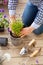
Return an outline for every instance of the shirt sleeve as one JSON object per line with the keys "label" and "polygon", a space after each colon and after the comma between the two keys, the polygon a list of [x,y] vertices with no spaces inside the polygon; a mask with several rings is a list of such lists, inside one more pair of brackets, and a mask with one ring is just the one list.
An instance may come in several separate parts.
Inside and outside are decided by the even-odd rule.
{"label": "shirt sleeve", "polygon": [[43,1],[42,1],[39,6],[39,10],[34,21],[31,26],[35,28],[36,29],[39,27],[41,27],[39,26],[43,24]]}
{"label": "shirt sleeve", "polygon": [[8,9],[11,10],[15,10],[18,3],[18,0],[9,0],[8,3]]}

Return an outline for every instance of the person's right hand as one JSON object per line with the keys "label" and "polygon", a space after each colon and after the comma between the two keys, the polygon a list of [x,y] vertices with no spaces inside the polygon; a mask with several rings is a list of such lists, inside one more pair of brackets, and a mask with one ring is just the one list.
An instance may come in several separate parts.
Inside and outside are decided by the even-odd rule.
{"label": "person's right hand", "polygon": [[27,35],[30,35],[31,33],[34,29],[34,28],[30,26],[30,27],[23,28],[21,32],[20,33],[21,38]]}

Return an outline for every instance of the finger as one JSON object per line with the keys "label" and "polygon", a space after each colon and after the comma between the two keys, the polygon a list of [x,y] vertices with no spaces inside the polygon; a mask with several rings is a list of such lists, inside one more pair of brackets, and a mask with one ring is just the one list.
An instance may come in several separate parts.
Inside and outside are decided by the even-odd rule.
{"label": "finger", "polygon": [[22,35],[21,38],[22,38],[26,35]]}
{"label": "finger", "polygon": [[24,33],[22,32],[20,32],[20,36],[24,35]]}

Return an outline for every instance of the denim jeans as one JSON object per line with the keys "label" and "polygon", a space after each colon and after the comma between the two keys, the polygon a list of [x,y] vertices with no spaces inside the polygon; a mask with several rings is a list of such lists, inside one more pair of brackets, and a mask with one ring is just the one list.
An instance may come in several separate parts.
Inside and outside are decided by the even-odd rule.
{"label": "denim jeans", "polygon": [[43,23],[39,28],[34,30],[33,32],[38,35],[42,33],[43,33]]}
{"label": "denim jeans", "polygon": [[38,10],[37,6],[36,6],[29,2],[30,3],[27,3],[22,16],[22,20],[23,22],[25,27],[30,26],[33,22],[35,18],[38,11]]}
{"label": "denim jeans", "polygon": [[[30,26],[33,22],[37,14],[38,10],[37,6],[36,6],[29,2],[30,3],[27,3],[22,16],[22,20],[24,24],[24,27],[26,27]],[[38,29],[34,30],[35,35],[36,34],[40,34],[43,33],[43,23]]]}

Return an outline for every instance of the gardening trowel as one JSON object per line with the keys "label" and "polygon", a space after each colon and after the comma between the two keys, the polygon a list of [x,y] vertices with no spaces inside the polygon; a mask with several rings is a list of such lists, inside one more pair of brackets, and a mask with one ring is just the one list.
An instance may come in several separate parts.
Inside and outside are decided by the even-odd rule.
{"label": "gardening trowel", "polygon": [[33,45],[35,45],[35,39],[32,39],[30,43],[21,49],[20,54],[21,56],[27,53],[28,53],[29,49],[31,51],[30,47]]}

